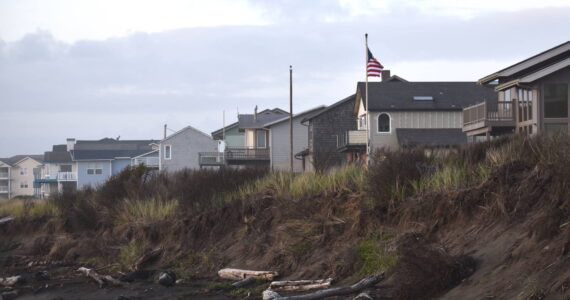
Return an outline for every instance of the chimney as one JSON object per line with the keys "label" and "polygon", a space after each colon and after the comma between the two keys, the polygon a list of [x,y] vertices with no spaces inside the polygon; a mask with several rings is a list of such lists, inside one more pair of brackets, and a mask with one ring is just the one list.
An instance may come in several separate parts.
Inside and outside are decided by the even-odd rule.
{"label": "chimney", "polygon": [[167,136],[167,124],[164,124],[164,128],[163,137],[165,140]]}
{"label": "chimney", "polygon": [[257,111],[258,109],[257,104],[254,109],[254,121],[258,120],[257,119]]}
{"label": "chimney", "polygon": [[74,150],[75,140],[75,138],[67,138],[67,151],[69,151]]}
{"label": "chimney", "polygon": [[381,75],[382,81],[387,81],[391,76],[390,70],[382,70]]}

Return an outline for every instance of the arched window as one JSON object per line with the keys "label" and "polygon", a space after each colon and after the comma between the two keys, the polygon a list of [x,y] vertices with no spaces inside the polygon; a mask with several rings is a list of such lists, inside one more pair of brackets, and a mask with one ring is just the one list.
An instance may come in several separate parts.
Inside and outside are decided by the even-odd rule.
{"label": "arched window", "polygon": [[386,113],[381,113],[378,117],[378,132],[383,133],[389,133],[390,131],[390,116]]}

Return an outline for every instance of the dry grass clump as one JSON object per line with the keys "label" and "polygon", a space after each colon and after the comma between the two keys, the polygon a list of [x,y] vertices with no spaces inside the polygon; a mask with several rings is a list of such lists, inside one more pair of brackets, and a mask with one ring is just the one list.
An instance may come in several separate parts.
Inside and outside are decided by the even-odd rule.
{"label": "dry grass clump", "polygon": [[123,202],[123,207],[119,210],[118,217],[118,223],[123,224],[148,224],[153,222],[165,220],[168,218],[175,216],[179,205],[177,200],[166,200],[159,197],[154,197],[149,199],[128,199]]}
{"label": "dry grass clump", "polygon": [[50,202],[44,200],[16,199],[10,199],[12,200],[0,201],[0,217],[7,216],[12,216],[18,218],[29,217],[52,216],[60,216],[60,211],[57,206]]}

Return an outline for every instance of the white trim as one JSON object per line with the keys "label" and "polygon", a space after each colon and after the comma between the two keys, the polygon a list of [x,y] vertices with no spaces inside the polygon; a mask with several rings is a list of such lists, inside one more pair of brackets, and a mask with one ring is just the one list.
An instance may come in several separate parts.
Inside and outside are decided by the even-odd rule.
{"label": "white trim", "polygon": [[[377,129],[376,133],[386,135],[388,135],[392,134],[392,119],[391,115],[387,112],[380,112],[376,118],[376,125]],[[387,132],[384,131],[380,132],[379,129],[379,117],[384,114],[387,115],[389,118],[389,131]]]}

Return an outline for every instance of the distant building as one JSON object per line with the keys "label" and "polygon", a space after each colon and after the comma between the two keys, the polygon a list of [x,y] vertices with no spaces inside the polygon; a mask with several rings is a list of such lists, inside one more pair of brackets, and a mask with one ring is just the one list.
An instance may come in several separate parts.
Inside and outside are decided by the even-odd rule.
{"label": "distant building", "polygon": [[224,151],[214,152],[204,152],[200,153],[200,163],[201,167],[210,166],[258,167],[265,168],[270,166],[270,158],[269,129],[265,125],[283,118],[289,115],[287,112],[278,108],[268,109],[258,112],[256,107],[253,114],[242,114],[238,115],[238,122],[229,125],[212,133],[213,138],[224,142],[225,146]]}
{"label": "distant building", "polygon": [[[479,85],[475,82],[409,82],[397,76],[389,76],[389,71],[383,71],[383,78],[387,78],[381,82],[368,82],[368,108],[365,101],[365,82],[359,82],[357,86],[356,99],[353,112],[356,118],[357,130],[349,130],[339,145],[339,151],[346,153],[349,161],[365,161],[366,155],[366,142],[369,137],[371,152],[385,147],[393,150],[404,147],[443,148],[455,147],[467,141],[466,134],[462,131],[463,123],[463,109],[480,101],[497,99],[497,94],[492,89]],[[366,124],[369,118],[371,124]],[[369,129],[367,138],[367,128]]]}
{"label": "distant building", "polygon": [[39,188],[34,188],[34,179],[40,172],[43,162],[43,155],[18,155],[8,158],[0,158],[0,199],[8,199],[19,196],[39,196]]}
{"label": "distant building", "polygon": [[353,114],[355,95],[351,95],[321,110],[316,113],[305,116],[300,122],[307,126],[307,131],[308,139],[306,148],[296,154],[297,157],[301,158],[304,171],[324,170],[333,167],[342,165],[346,160],[345,154],[338,152],[340,142],[349,130],[356,130],[356,125]]}
{"label": "distant building", "polygon": [[44,198],[67,189],[77,189],[77,163],[73,161],[70,152],[73,149],[74,139],[68,139],[68,144],[53,145],[52,150],[44,153],[43,160],[44,163],[40,173],[34,180],[34,184],[40,188],[40,197]]}
{"label": "distant building", "polygon": [[480,84],[494,88],[498,93],[498,98],[492,99],[480,99],[477,104],[464,108],[463,131],[474,141],[479,137],[489,137],[518,132],[526,133],[530,135],[540,133],[550,134],[560,131],[569,132],[570,100],[570,41],[564,43],[478,80]]}
{"label": "distant building", "polygon": [[[152,146],[157,144],[157,140],[120,140],[106,138],[99,140],[79,140],[70,147],[70,151],[72,159],[77,165],[77,188],[82,188],[88,186],[95,187],[103,183],[111,176],[117,174],[127,167],[133,165],[135,160],[143,155],[149,155],[158,156],[158,149]],[[152,162],[157,160],[146,160]],[[148,166],[153,168],[153,165]]]}
{"label": "distant building", "polygon": [[[270,166],[272,170],[290,171],[290,137],[289,116],[285,116],[280,119],[269,123],[265,125],[269,132]],[[326,106],[321,106],[293,115],[293,172],[304,172],[303,158],[299,155],[294,155],[308,148],[308,134],[309,130],[307,125],[302,123],[303,119],[321,112]]]}
{"label": "distant building", "polygon": [[158,143],[159,147],[159,166],[160,170],[172,172],[178,171],[184,169],[200,169],[199,156],[199,152],[205,152],[216,153],[218,150],[218,142],[214,140],[211,136],[191,126],[188,126],[167,137]]}

